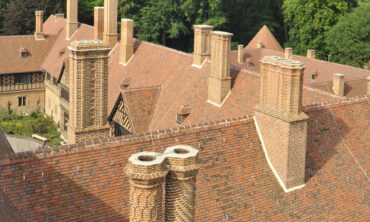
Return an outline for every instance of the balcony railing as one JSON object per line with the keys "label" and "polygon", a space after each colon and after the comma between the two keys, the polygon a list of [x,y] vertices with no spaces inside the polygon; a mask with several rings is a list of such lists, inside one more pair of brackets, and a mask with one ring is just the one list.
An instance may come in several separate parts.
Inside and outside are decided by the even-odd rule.
{"label": "balcony railing", "polygon": [[[28,73],[26,74],[14,74],[0,75],[0,93],[3,92],[22,91],[26,90],[41,89],[44,87],[44,74],[42,73]],[[22,75],[22,78],[20,78],[16,75]]]}

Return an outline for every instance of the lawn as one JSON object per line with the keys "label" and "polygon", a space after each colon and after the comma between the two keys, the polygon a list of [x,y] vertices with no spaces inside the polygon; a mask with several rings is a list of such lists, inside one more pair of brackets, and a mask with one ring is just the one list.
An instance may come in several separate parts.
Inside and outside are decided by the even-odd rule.
{"label": "lawn", "polygon": [[22,115],[15,113],[11,113],[0,115],[0,127],[4,133],[9,134],[13,134],[19,136],[23,136],[30,137],[34,134],[37,134],[41,136],[45,137],[49,139],[48,145],[54,146],[58,146],[62,140],[60,138],[60,132],[58,131],[58,127],[53,121],[50,117],[46,117],[41,113],[37,112],[33,112],[28,115]]}

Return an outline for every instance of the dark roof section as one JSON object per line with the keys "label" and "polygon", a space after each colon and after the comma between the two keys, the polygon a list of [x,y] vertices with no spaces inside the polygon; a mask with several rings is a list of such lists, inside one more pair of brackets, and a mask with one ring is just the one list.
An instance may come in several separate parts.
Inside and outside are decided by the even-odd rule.
{"label": "dark roof section", "polygon": [[129,157],[134,153],[146,150],[151,151],[162,152],[166,147],[177,144],[187,144],[199,149],[201,166],[197,179],[196,212],[196,221],[219,221],[232,220],[239,221],[262,220],[281,221],[308,221],[323,220],[366,221],[368,216],[368,195],[369,179],[364,170],[369,168],[369,118],[369,96],[328,104],[313,105],[303,108],[310,118],[308,122],[308,138],[306,169],[306,187],[286,194],[280,186],[268,165],[259,140],[252,117],[243,117],[209,123],[195,124],[188,126],[116,138],[96,140],[87,144],[72,145],[38,151],[32,154],[19,154],[8,159],[0,159],[1,187],[20,212],[30,220],[74,221],[82,218],[86,220],[127,221],[129,213],[129,182],[123,171]]}
{"label": "dark roof section", "polygon": [[127,107],[129,119],[132,124],[133,129],[133,133],[138,133],[148,131],[157,103],[160,94],[161,88],[160,86],[156,87],[152,87],[132,89],[128,89],[121,92],[124,103]]}
{"label": "dark roof section", "polygon": [[[9,74],[18,73],[33,72],[37,72],[41,71],[41,66],[47,55],[54,44],[56,39],[56,35],[45,35],[45,40],[35,40],[35,37],[32,35],[26,35],[22,36],[0,36],[0,74]],[[23,58],[21,53],[25,53]]]}
{"label": "dark roof section", "polygon": [[0,127],[0,155],[9,154],[13,154],[14,152],[12,148],[4,134],[1,129]]}
{"label": "dark roof section", "polygon": [[279,51],[283,52],[284,51],[283,49],[277,40],[271,32],[265,24],[248,44],[245,48],[246,49],[252,49],[257,48],[257,44],[259,41],[262,42],[262,46],[267,49]]}

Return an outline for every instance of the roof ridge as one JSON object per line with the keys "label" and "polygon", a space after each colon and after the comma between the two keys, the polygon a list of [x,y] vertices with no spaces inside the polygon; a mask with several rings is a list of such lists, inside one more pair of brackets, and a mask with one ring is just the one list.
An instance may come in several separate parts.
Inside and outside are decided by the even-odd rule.
{"label": "roof ridge", "polygon": [[98,149],[106,148],[102,145],[112,145],[121,143],[142,142],[150,140],[151,142],[155,138],[163,138],[186,131],[192,133],[214,128],[217,127],[227,127],[253,121],[253,115],[243,115],[245,116],[236,117],[228,119],[206,122],[177,127],[134,134],[117,137],[97,139],[84,143],[74,144],[55,147],[42,148],[32,151],[21,152],[12,154],[7,154],[0,156],[0,165],[10,165],[16,163],[38,159],[58,157],[71,154],[82,153]]}
{"label": "roof ridge", "polygon": [[152,86],[147,86],[132,88],[127,88],[122,90],[123,92],[134,91],[149,89],[161,89],[162,87],[162,85],[154,85]]}
{"label": "roof ridge", "polygon": [[329,107],[345,106],[368,101],[369,105],[370,103],[370,95],[361,95],[363,96],[359,96],[353,97],[340,99],[333,101],[324,102],[320,103],[315,103],[304,106],[302,108],[303,111],[310,111],[313,109]]}
{"label": "roof ridge", "polygon": [[[183,55],[190,57],[194,54],[191,53],[188,53],[178,50],[165,46],[158,44],[150,42],[143,40],[139,40],[141,39],[134,38],[135,40],[139,42],[143,42],[158,48],[160,48],[170,51]],[[119,42],[120,44],[120,41]]]}

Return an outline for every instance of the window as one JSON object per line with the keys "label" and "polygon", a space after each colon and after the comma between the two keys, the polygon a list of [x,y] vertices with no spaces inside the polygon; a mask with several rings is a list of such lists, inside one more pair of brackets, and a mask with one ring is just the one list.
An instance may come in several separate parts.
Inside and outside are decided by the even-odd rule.
{"label": "window", "polygon": [[249,62],[249,68],[253,68],[253,66],[254,66],[252,62]]}
{"label": "window", "polygon": [[31,75],[27,74],[16,74],[14,77],[15,84],[27,84],[31,83]]}
{"label": "window", "polygon": [[67,125],[69,121],[69,114],[65,112],[64,113],[64,126],[63,127],[64,131],[67,131],[67,127],[68,129]]}
{"label": "window", "polygon": [[69,94],[68,90],[64,89],[66,88],[61,88],[61,95],[62,99],[63,99],[68,102],[69,102]]}
{"label": "window", "polygon": [[57,78],[53,77],[53,83],[56,87],[57,85]]}
{"label": "window", "polygon": [[50,73],[47,73],[47,80],[50,81],[51,80],[51,76]]}
{"label": "window", "polygon": [[26,97],[25,96],[23,97],[18,97],[18,106],[21,107],[26,106]]}
{"label": "window", "polygon": [[55,105],[55,114],[57,117],[58,113],[58,108],[56,104]]}

